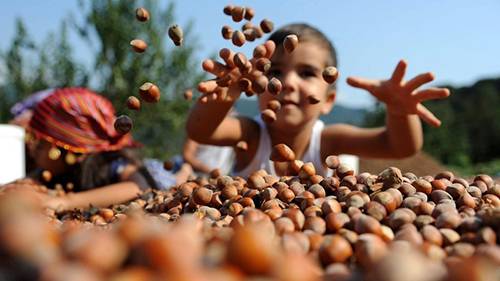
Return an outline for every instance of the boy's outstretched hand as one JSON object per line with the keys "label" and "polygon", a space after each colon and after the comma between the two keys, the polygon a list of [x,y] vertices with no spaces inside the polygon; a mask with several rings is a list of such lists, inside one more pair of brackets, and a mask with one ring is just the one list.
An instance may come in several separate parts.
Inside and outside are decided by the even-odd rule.
{"label": "boy's outstretched hand", "polygon": [[427,123],[435,127],[439,127],[442,123],[434,114],[420,103],[427,100],[447,98],[450,94],[449,90],[445,88],[432,88],[416,91],[419,87],[434,80],[434,75],[429,72],[418,75],[407,82],[403,80],[407,65],[406,61],[400,60],[389,80],[374,80],[355,77],[349,77],[346,82],[353,87],[365,89],[378,99],[386,104],[388,114],[399,115],[403,115],[416,114]]}

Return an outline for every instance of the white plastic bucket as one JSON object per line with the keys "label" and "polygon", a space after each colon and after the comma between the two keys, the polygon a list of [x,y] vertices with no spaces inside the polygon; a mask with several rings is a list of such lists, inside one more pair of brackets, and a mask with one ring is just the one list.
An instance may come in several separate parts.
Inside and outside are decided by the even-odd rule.
{"label": "white plastic bucket", "polygon": [[340,163],[344,164],[353,169],[356,175],[357,174],[359,173],[359,157],[355,155],[345,154],[341,154],[340,156],[339,154],[339,159]]}
{"label": "white plastic bucket", "polygon": [[25,177],[25,132],[24,128],[14,125],[0,124],[0,185]]}

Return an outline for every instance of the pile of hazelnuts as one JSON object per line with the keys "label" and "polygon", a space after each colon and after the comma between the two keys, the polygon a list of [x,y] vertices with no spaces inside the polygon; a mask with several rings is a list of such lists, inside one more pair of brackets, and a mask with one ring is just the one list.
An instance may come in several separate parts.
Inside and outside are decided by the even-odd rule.
{"label": "pile of hazelnuts", "polygon": [[225,176],[215,169],[209,177],[194,178],[165,191],[150,190],[131,202],[104,208],[91,208],[60,213],[39,209],[36,201],[26,197],[0,198],[0,248],[16,265],[8,270],[27,272],[24,267],[34,268],[37,275],[49,280],[58,276],[82,275],[88,280],[153,280],[165,278],[179,280],[277,280],[497,280],[500,263],[500,249],[497,237],[500,233],[500,185],[484,173],[471,179],[461,178],[448,171],[429,176],[418,177],[410,172],[402,173],[398,168],[389,167],[377,175],[366,173],[357,174],[334,155],[324,161],[334,174],[328,177],[317,176],[314,165],[295,160],[283,146],[280,153],[276,147],[271,157],[277,161],[290,161],[290,175],[279,177],[267,174],[264,170],[256,171],[247,178]]}

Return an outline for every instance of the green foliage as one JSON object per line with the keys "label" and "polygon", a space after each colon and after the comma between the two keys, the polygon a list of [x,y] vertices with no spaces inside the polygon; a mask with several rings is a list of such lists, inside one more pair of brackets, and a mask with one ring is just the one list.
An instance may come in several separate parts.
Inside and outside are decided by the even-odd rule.
{"label": "green foliage", "polygon": [[[9,48],[4,52],[0,52],[0,75],[4,79],[0,81],[0,122],[5,122],[11,118],[9,108],[16,102],[36,91],[48,88],[75,86],[89,87],[109,98],[117,109],[117,114],[129,114],[135,122],[133,132],[135,139],[144,144],[144,149],[147,155],[165,159],[180,150],[184,135],[184,120],[190,104],[181,97],[184,90],[196,84],[205,77],[193,55],[198,45],[196,39],[192,34],[192,22],[180,23],[184,31],[184,44],[176,48],[167,35],[168,27],[174,23],[175,4],[171,3],[166,7],[160,7],[157,1],[122,0],[96,1],[80,1],[78,15],[72,15],[68,21],[63,21],[57,34],[52,33],[38,46],[32,41],[21,20],[17,20],[16,34]],[[126,108],[127,96],[138,95],[138,88],[145,82],[152,82],[161,89],[162,95],[160,102],[155,104],[144,104],[140,112],[132,112]],[[90,47],[93,53],[92,61],[86,67],[73,58],[73,46],[68,41],[68,32],[76,32]],[[148,43],[148,50],[140,55],[132,51],[129,42],[137,37]],[[143,24],[135,19],[135,11],[136,7],[145,7],[151,12],[151,20]]]}
{"label": "green foliage", "polygon": [[[168,27],[174,23],[175,4],[171,2],[166,9],[159,8],[157,1],[146,1],[143,6],[138,1],[129,0],[125,1],[80,1],[81,10],[85,13],[84,22],[74,24],[80,36],[92,46],[96,46],[94,69],[99,91],[113,102],[119,114],[128,114],[134,119],[134,136],[145,145],[145,150],[148,155],[163,158],[171,155],[176,151],[180,151],[180,146],[184,137],[184,121],[189,105],[182,97],[184,90],[194,85],[203,78],[197,62],[194,58],[197,42],[191,35],[192,23],[183,26],[185,37],[182,47],[175,47],[166,34]],[[143,108],[140,113],[131,112],[126,107],[125,103],[128,96],[137,95],[139,86],[146,82],[156,83],[162,92],[162,97],[159,103],[153,105],[143,104]],[[148,48],[145,53],[139,54],[132,51],[129,42],[137,37],[148,43]],[[143,24],[135,19],[135,9],[141,5],[150,11],[151,19]]]}
{"label": "green foliage", "polygon": [[[500,170],[498,163],[500,156],[500,103],[500,79],[480,80],[472,86],[459,88],[449,87],[451,95],[448,99],[426,102],[425,104],[442,122],[441,128],[432,128],[424,124],[424,150],[444,163],[468,174],[477,173],[484,170],[496,175]],[[370,113],[365,121],[365,126],[379,126],[384,124],[384,112],[379,105],[375,110]]]}

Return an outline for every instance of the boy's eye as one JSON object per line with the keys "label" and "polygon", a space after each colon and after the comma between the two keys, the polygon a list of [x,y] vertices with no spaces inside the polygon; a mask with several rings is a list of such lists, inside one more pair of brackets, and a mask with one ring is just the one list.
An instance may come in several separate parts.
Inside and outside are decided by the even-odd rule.
{"label": "boy's eye", "polygon": [[274,77],[278,78],[280,77],[282,73],[280,69],[274,68],[276,69],[271,68],[267,73],[267,75],[269,78]]}
{"label": "boy's eye", "polygon": [[300,71],[299,70],[299,75],[304,78],[314,77],[318,75],[317,74],[314,70],[309,69],[305,69]]}

